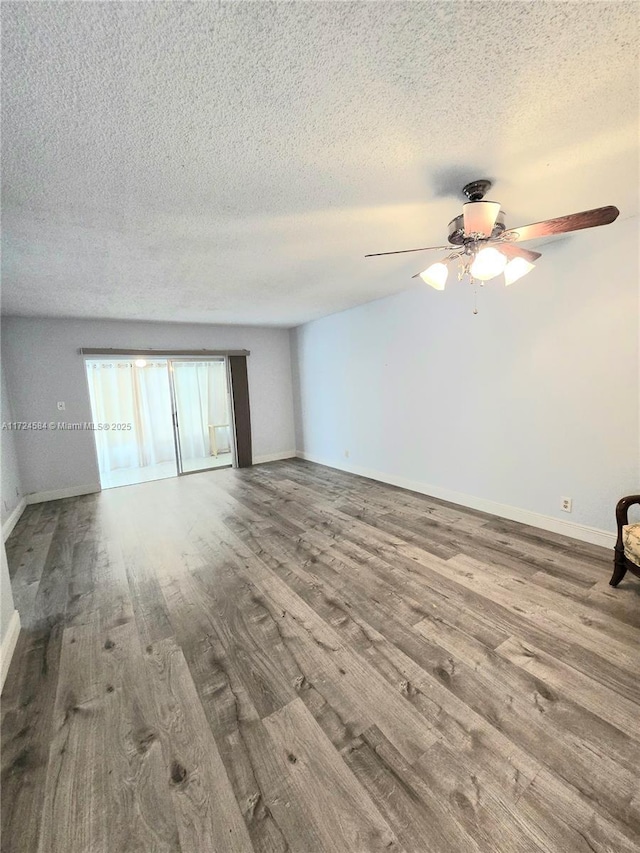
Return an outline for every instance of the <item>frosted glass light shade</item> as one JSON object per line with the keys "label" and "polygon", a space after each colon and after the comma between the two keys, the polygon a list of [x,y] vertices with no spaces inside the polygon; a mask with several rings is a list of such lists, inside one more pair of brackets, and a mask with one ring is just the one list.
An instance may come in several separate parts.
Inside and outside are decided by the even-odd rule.
{"label": "frosted glass light shade", "polygon": [[448,275],[448,268],[443,262],[438,262],[433,264],[421,273],[420,274],[420,278],[436,290],[444,290]]}
{"label": "frosted glass light shade", "polygon": [[485,237],[490,237],[501,209],[499,203],[488,201],[479,201],[475,202],[470,202],[463,205],[463,213],[464,229],[465,235],[479,234]]}
{"label": "frosted glass light shade", "polygon": [[507,264],[504,270],[505,285],[509,286],[510,285],[534,269],[535,265],[527,261],[521,257],[513,257]]}
{"label": "frosted glass light shade", "polygon": [[476,256],[470,268],[471,275],[475,278],[481,281],[488,281],[503,272],[507,263],[507,258],[495,248],[491,247],[487,247],[480,250]]}

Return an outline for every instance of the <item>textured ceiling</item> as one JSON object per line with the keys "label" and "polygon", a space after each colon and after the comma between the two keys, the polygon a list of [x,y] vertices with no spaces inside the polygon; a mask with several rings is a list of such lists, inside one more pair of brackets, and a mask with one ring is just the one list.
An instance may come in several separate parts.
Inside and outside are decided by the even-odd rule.
{"label": "textured ceiling", "polygon": [[[223,3],[3,3],[3,313],[291,325],[409,287],[411,275],[427,265],[428,256],[364,260],[364,253],[445,242],[447,221],[460,212],[462,183],[484,175],[496,180],[490,196],[503,204],[510,227],[612,202],[626,219],[638,213],[638,4],[601,2]],[[571,238],[588,242],[588,232]]]}

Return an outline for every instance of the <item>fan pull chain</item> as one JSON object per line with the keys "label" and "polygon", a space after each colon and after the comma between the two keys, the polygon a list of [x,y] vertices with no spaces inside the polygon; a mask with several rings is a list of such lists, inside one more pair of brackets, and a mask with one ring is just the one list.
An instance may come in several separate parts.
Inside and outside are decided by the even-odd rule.
{"label": "fan pull chain", "polygon": [[474,287],[474,303],[473,314],[476,315],[478,314],[477,301],[477,286],[478,282],[476,278],[470,277]]}

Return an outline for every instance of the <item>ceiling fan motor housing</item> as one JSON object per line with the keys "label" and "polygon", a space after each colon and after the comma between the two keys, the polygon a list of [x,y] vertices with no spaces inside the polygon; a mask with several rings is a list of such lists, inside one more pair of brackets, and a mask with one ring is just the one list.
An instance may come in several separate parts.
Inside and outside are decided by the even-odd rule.
{"label": "ceiling fan motor housing", "polygon": [[[469,238],[465,237],[464,222],[464,215],[461,214],[451,220],[448,226],[448,241],[454,245],[464,245],[465,241],[469,243]],[[505,212],[500,210],[491,234],[484,239],[494,239],[500,235],[505,231]]]}
{"label": "ceiling fan motor housing", "polygon": [[492,181],[485,179],[479,179],[468,183],[464,186],[462,191],[469,201],[473,202],[482,200],[492,185]]}

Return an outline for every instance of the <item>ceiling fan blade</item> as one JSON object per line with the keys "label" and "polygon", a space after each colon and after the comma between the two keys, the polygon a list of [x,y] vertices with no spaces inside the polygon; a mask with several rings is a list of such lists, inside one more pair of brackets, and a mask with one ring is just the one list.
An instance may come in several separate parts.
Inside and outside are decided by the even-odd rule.
{"label": "ceiling fan blade", "polygon": [[541,253],[530,250],[509,243],[492,242],[488,243],[496,248],[509,259],[519,256],[530,263],[534,263],[537,259],[541,257]]}
{"label": "ceiling fan blade", "polygon": [[365,255],[365,258],[407,253],[418,252],[432,250],[441,250],[450,249],[452,246],[434,246],[432,247],[425,247],[413,249],[378,253],[370,254]]}
{"label": "ceiling fan blade", "polygon": [[478,235],[486,238],[491,236],[498,216],[500,212],[500,204],[496,202],[486,201],[467,202],[463,206],[464,231],[465,236]]}
{"label": "ceiling fan blade", "polygon": [[607,206],[599,208],[580,212],[508,230],[501,235],[501,240],[514,241],[522,241],[595,227],[612,223],[619,216],[619,210],[614,206]]}

